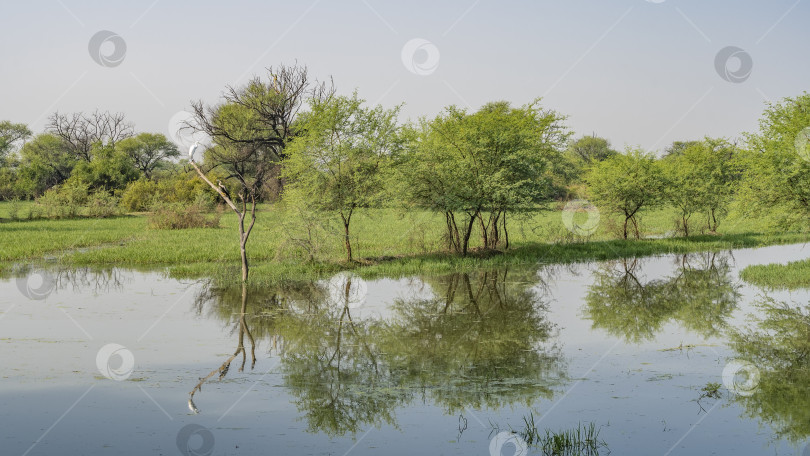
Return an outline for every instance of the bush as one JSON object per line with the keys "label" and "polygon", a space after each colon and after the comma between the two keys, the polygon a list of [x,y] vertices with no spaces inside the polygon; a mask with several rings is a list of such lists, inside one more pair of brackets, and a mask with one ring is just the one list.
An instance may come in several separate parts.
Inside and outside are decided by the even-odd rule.
{"label": "bush", "polygon": [[155,229],[177,229],[200,228],[218,228],[221,216],[221,212],[217,211],[212,214],[207,214],[204,207],[198,204],[187,205],[180,203],[161,203],[153,206],[152,212],[149,216],[149,227]]}
{"label": "bush", "polygon": [[118,215],[119,211],[119,199],[105,191],[99,191],[92,194],[87,201],[87,212],[90,217],[104,218]]}
{"label": "bush", "polygon": [[46,191],[42,196],[37,199],[37,203],[46,217],[51,218],[59,218],[74,217],[79,215],[80,209],[87,203],[89,186],[81,180],[71,178],[60,186],[54,187]]}
{"label": "bush", "polygon": [[130,183],[123,192],[121,199],[121,206],[128,211],[136,212],[148,210],[160,197],[160,193],[159,185],[154,181],[145,179],[141,179]]}
{"label": "bush", "polygon": [[8,204],[7,209],[8,216],[10,220],[17,220],[20,218],[20,214],[21,204],[20,200],[15,198],[15,199],[10,200]]}

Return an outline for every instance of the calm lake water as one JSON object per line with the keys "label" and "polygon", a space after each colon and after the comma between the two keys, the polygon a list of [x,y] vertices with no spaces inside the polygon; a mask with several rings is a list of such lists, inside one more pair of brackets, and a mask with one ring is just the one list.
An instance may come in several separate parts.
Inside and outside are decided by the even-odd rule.
{"label": "calm lake water", "polygon": [[[567,430],[593,422],[613,455],[776,454],[803,455],[810,432],[810,318],[804,308],[810,301],[809,291],[772,292],[741,283],[738,272],[747,265],[803,259],[810,253],[803,244],[753,249],[566,265],[537,265],[464,274],[365,281],[343,274],[329,281],[290,283],[278,288],[221,288],[206,280],[174,280],[161,271],[36,268],[23,265],[0,281],[0,455],[100,454],[321,455],[441,455],[542,454],[535,448],[524,449],[500,432],[525,430],[523,418],[532,416],[539,430]],[[716,397],[700,391],[710,383],[720,384]]]}

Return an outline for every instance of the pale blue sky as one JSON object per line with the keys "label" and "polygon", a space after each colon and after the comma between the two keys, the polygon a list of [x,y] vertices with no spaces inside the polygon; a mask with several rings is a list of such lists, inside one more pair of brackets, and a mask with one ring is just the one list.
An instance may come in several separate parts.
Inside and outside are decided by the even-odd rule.
{"label": "pale blue sky", "polygon": [[[578,134],[595,133],[609,138],[617,148],[634,145],[660,150],[674,140],[699,138],[704,135],[734,137],[755,127],[766,100],[798,95],[809,88],[810,70],[806,44],[810,42],[810,0],[731,1],[685,0],[609,0],[505,1],[483,0],[385,2],[381,0],[270,2],[233,1],[229,2],[33,0],[4,3],[0,17],[0,118],[28,124],[37,132],[50,112],[100,109],[125,112],[138,130],[168,133],[170,119],[194,98],[214,102],[226,85],[241,82],[269,65],[296,61],[308,65],[315,77],[333,77],[340,92],[358,91],[363,98],[389,106],[405,102],[404,117],[432,116],[449,103],[476,108],[487,101],[503,99],[520,104],[542,95],[545,105],[569,116],[568,125]],[[127,44],[126,57],[118,67],[102,67],[88,53],[89,38],[102,29],[117,33]],[[730,44],[744,49],[754,62],[750,78],[740,83],[726,82],[715,70],[715,55]],[[404,44],[416,38],[427,40],[439,50],[439,66],[428,75],[412,74],[401,59]]]}

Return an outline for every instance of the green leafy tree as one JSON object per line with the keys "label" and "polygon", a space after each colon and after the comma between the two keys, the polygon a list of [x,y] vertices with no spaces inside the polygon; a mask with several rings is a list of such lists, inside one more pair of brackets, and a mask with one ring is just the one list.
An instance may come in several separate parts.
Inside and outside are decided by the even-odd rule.
{"label": "green leafy tree", "polygon": [[109,192],[126,188],[128,183],[137,179],[140,173],[129,156],[122,152],[110,147],[97,146],[91,150],[92,158],[91,162],[79,161],[76,165],[71,174],[70,180],[77,180],[87,183],[92,190],[105,190]]}
{"label": "green leafy tree", "polygon": [[287,149],[288,157],[285,161],[283,175],[289,179],[286,192],[299,197],[309,206],[320,210],[339,214],[344,231],[344,241],[347,261],[354,261],[350,239],[350,223],[356,209],[377,204],[384,189],[384,174],[392,155],[397,154],[401,147],[401,137],[397,123],[398,108],[387,110],[379,106],[373,108],[363,107],[364,100],[358,99],[356,92],[352,97],[336,96],[323,101],[315,100],[301,124],[304,133],[293,141]]}
{"label": "green leafy tree", "polygon": [[30,137],[32,133],[25,124],[15,124],[8,121],[0,121],[0,167],[4,166],[4,162],[9,155],[14,152],[20,141],[24,141]]}
{"label": "green leafy tree", "polygon": [[549,199],[554,194],[553,183],[555,165],[562,161],[562,149],[569,135],[562,123],[565,118],[553,111],[542,109],[537,101],[515,109],[505,102],[489,103],[473,114],[452,106],[431,121],[423,120],[410,133],[410,146],[400,163],[402,190],[405,200],[418,207],[442,213],[446,222],[448,244],[451,250],[466,256],[475,223],[479,223],[483,247],[495,249],[504,239],[508,248],[507,213],[533,210],[539,202]]}
{"label": "green leafy tree", "polygon": [[664,157],[676,156],[680,155],[687,149],[693,146],[699,145],[702,141],[695,141],[674,141],[664,152]]}
{"label": "green leafy tree", "polygon": [[787,224],[799,222],[806,228],[810,211],[810,148],[807,136],[810,126],[810,94],[806,93],[794,98],[786,98],[779,102],[768,104],[759,122],[759,131],[747,135],[747,150],[744,154],[744,184],[740,193],[741,201],[754,210],[773,212],[776,208],[783,223]]}
{"label": "green leafy tree", "polygon": [[179,156],[179,152],[176,146],[171,142],[162,134],[142,133],[136,136],[124,139],[117,143],[115,148],[130,157],[136,168],[142,172],[147,179],[151,178],[154,170],[164,165],[167,159]]}
{"label": "green leafy tree", "polygon": [[[322,99],[326,98],[328,91],[325,85],[314,83],[309,79],[307,67],[295,65],[290,67],[268,68],[268,81],[257,77],[241,87],[228,87],[220,104],[209,106],[200,101],[192,103],[194,118],[185,127],[205,134],[214,144],[206,152],[202,169],[193,159],[189,162],[203,181],[216,191],[238,217],[239,240],[243,282],[248,281],[249,269],[247,244],[256,220],[256,205],[262,197],[266,183],[277,178],[278,165],[284,157],[287,145],[297,133],[296,125],[299,112],[307,96]],[[224,182],[213,183],[206,173],[216,169],[225,173]],[[234,195],[228,189],[228,184],[238,188]]]}
{"label": "green leafy tree", "polygon": [[586,181],[590,197],[596,205],[612,214],[618,215],[622,220],[622,235],[624,239],[628,239],[631,229],[636,239],[640,238],[641,234],[639,223],[639,216],[643,211],[653,207],[660,202],[663,183],[659,164],[653,156],[638,149],[630,149],[626,153],[616,155],[594,165],[587,174]]}
{"label": "green leafy tree", "polygon": [[664,194],[667,201],[678,210],[679,216],[677,223],[678,229],[687,237],[690,232],[690,219],[697,212],[703,213],[706,217],[706,225],[711,233],[716,233],[719,222],[718,218],[725,213],[732,199],[738,175],[736,148],[725,140],[708,138],[703,141],[690,143],[676,154],[667,155],[661,162],[665,181]]}
{"label": "green leafy tree", "polygon": [[46,190],[67,180],[77,163],[73,153],[58,136],[46,133],[38,135],[32,140],[24,144],[19,153],[20,157],[16,186],[19,194],[29,198],[34,198],[43,194]]}
{"label": "green leafy tree", "polygon": [[618,154],[611,146],[610,142],[604,138],[593,135],[591,136],[584,136],[572,142],[568,147],[567,151],[570,156],[584,164],[590,164],[595,162],[599,162]]}

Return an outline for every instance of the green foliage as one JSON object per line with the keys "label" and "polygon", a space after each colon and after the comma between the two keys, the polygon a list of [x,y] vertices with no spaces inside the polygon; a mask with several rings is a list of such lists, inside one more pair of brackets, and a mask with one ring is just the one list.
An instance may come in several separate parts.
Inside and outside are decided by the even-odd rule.
{"label": "green foliage", "polygon": [[619,153],[611,148],[610,142],[606,139],[601,137],[595,136],[584,136],[574,141],[568,146],[567,153],[571,158],[576,160],[583,164],[587,165],[605,160]]}
{"label": "green foliage", "polygon": [[93,151],[91,162],[82,161],[78,162],[72,172],[71,179],[76,179],[88,183],[91,189],[112,191],[125,188],[128,183],[138,178],[140,174],[131,158],[122,152],[110,147],[95,147]]}
{"label": "green foliage", "polygon": [[639,259],[621,261],[614,265],[608,265],[595,272],[595,280],[585,299],[586,303],[585,315],[592,320],[594,328],[605,328],[609,333],[636,343],[653,338],[665,323],[676,320],[684,327],[706,337],[716,336],[725,328],[727,319],[736,308],[739,295],[730,272],[728,257],[707,252],[703,254],[683,255],[681,263],[674,274],[664,278],[644,282],[635,274]]}
{"label": "green foliage", "polygon": [[739,174],[735,147],[725,140],[707,138],[702,141],[687,143],[675,153],[668,154],[662,161],[664,182],[663,191],[666,200],[678,210],[677,229],[687,237],[690,233],[690,218],[696,213],[701,213],[705,218],[705,226],[713,233],[717,232],[718,218],[726,213],[734,192],[734,185]]}
{"label": "green foliage", "polygon": [[217,212],[210,214],[206,214],[204,206],[198,205],[189,205],[178,203],[157,203],[152,208],[152,212],[148,215],[149,227],[155,229],[170,229],[174,230],[178,229],[201,228],[218,228],[220,223],[221,213]]}
{"label": "green foliage", "polygon": [[443,214],[446,220],[448,245],[453,251],[466,255],[473,225],[477,219],[480,223],[484,246],[488,248],[496,248],[506,230],[506,213],[524,211],[549,198],[554,192],[553,184],[554,166],[562,160],[561,150],[569,135],[561,124],[563,117],[553,111],[541,109],[538,99],[520,108],[513,108],[506,102],[489,103],[473,114],[452,106],[431,121],[424,120],[410,132],[411,144],[399,163],[401,196],[411,205]]}
{"label": "green foliage", "polygon": [[810,288],[810,260],[800,260],[785,264],[751,265],[742,270],[740,274],[740,278],[747,282],[763,288],[772,289],[805,289]]}
{"label": "green foliage", "polygon": [[747,135],[747,150],[744,156],[744,182],[740,194],[743,202],[751,209],[758,212],[780,211],[780,222],[785,225],[798,222],[806,228],[810,211],[810,155],[805,154],[806,150],[802,149],[801,135],[810,125],[810,94],[806,93],[794,98],[786,98],[779,102],[768,105],[760,120],[758,132]]}
{"label": "green foliage", "polygon": [[732,347],[740,358],[752,363],[760,373],[756,391],[749,396],[733,396],[734,400],[742,406],[745,415],[770,426],[776,436],[795,442],[805,441],[810,434],[810,397],[807,393],[810,388],[810,306],[775,302],[769,298],[757,303],[762,316],[755,321],[753,327],[733,331],[730,335]]}
{"label": "green foliage", "polygon": [[20,151],[20,160],[16,183],[17,195],[22,198],[35,198],[43,194],[46,190],[67,180],[70,176],[77,162],[73,154],[66,146],[60,137],[50,134],[40,134],[23,146]]}
{"label": "green foliage", "polygon": [[115,144],[115,149],[119,151],[130,158],[136,167],[147,179],[151,178],[155,169],[160,167],[165,166],[167,159],[179,156],[179,152],[176,146],[161,134],[142,133],[136,136],[124,139]]}
{"label": "green foliage", "polygon": [[366,108],[355,92],[352,97],[335,96],[323,101],[312,101],[310,112],[304,117],[302,123],[303,135],[295,139],[286,150],[288,157],[284,162],[283,176],[288,179],[287,192],[292,200],[297,200],[316,210],[334,213],[340,216],[344,228],[346,255],[349,262],[353,260],[350,238],[350,222],[355,209],[378,205],[385,187],[384,176],[392,155],[397,154],[401,147],[401,140],[396,123],[399,108],[386,110],[381,107]]}
{"label": "green foliage", "polygon": [[111,217],[120,214],[119,204],[120,200],[116,197],[108,192],[101,190],[92,193],[89,197],[86,203],[87,215],[94,218],[102,218]]}
{"label": "green foliage", "polygon": [[124,209],[135,212],[148,210],[152,205],[156,199],[160,197],[159,192],[159,186],[157,182],[147,179],[139,179],[128,184],[121,196],[121,204]]}
{"label": "green foliage", "polygon": [[609,214],[614,214],[623,218],[622,230],[621,234],[624,239],[628,239],[631,227],[636,238],[640,238],[641,234],[639,223],[639,217],[642,212],[656,206],[660,202],[663,185],[663,181],[659,164],[653,156],[638,149],[630,149],[626,153],[616,155],[596,164],[591,168],[586,177],[589,195],[593,203]]}
{"label": "green foliage", "polygon": [[212,209],[215,204],[215,196],[204,182],[191,173],[184,173],[165,177],[158,180],[141,179],[129,183],[121,195],[121,204],[126,210],[136,212],[150,210],[154,204],[171,203],[189,205],[198,204],[207,209]]}
{"label": "green foliage", "polygon": [[42,209],[46,217],[51,218],[69,218],[78,216],[82,207],[86,204],[89,194],[89,185],[78,179],[70,179],[63,184],[52,188],[46,191],[42,196],[37,199],[37,203]]}
{"label": "green foliage", "polygon": [[13,152],[20,141],[24,141],[32,134],[25,124],[15,124],[8,121],[0,121],[0,167],[4,166],[6,158]]}

